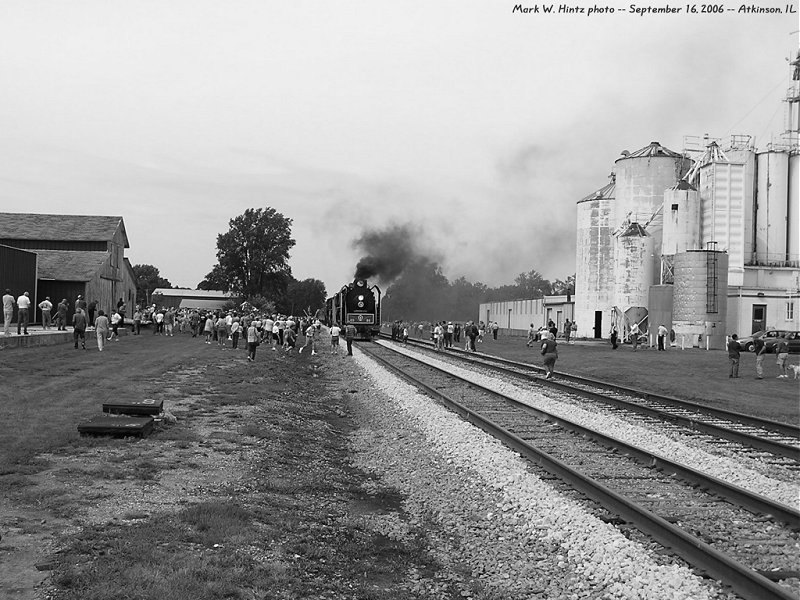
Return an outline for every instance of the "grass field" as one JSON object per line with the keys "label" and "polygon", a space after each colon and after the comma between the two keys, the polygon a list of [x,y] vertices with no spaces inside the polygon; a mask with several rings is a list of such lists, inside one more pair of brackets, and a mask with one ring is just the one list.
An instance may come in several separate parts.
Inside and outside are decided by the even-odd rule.
{"label": "grass field", "polygon": [[[716,350],[687,349],[683,350],[674,348],[661,352],[654,349],[641,348],[635,352],[628,346],[621,346],[614,351],[608,343],[579,341],[569,346],[559,339],[559,356],[555,370],[591,377],[744,413],[800,425],[800,381],[791,379],[777,379],[778,371],[775,354],[767,355],[764,364],[764,379],[756,380],[755,357],[752,353],[741,353],[739,379],[729,379],[729,363],[727,352]],[[495,341],[488,336],[482,344],[477,345],[479,351],[538,365],[543,364],[537,348],[527,348],[523,337],[507,337],[500,334]],[[790,363],[799,364],[800,356],[790,354]]]}

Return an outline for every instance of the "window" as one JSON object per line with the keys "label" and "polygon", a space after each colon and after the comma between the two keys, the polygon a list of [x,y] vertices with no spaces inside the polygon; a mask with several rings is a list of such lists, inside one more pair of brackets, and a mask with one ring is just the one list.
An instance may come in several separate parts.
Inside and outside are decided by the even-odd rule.
{"label": "window", "polygon": [[679,207],[679,205],[677,204],[672,204],[671,206],[671,210],[674,211],[678,211]]}
{"label": "window", "polygon": [[792,300],[791,302],[787,302],[786,307],[786,320],[791,322],[794,318],[794,303]]}

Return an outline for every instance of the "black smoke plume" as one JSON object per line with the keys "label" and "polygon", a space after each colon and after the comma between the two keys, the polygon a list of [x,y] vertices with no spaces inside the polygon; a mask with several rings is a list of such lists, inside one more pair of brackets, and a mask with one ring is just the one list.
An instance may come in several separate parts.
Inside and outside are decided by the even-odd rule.
{"label": "black smoke plume", "polygon": [[385,283],[390,283],[402,274],[405,269],[419,260],[425,254],[420,248],[420,241],[422,237],[422,229],[411,224],[393,224],[384,229],[368,231],[364,233],[357,239],[353,241],[353,246],[365,253],[357,264],[354,278],[375,279]]}

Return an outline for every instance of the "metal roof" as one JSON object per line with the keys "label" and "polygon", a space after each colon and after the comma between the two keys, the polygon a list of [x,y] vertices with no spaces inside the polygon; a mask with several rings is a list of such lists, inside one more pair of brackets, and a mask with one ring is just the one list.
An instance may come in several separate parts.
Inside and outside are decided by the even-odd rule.
{"label": "metal roof", "polygon": [[122,217],[118,216],[59,215],[51,214],[9,213],[3,212],[0,215],[0,239],[63,241],[111,241],[119,227],[122,229],[125,248],[130,248]]}
{"label": "metal roof", "polygon": [[151,294],[159,294],[166,297],[179,297],[186,298],[209,299],[219,299],[228,300],[233,296],[231,293],[218,290],[197,290],[174,288],[156,288]]}
{"label": "metal roof", "polygon": [[593,200],[612,199],[615,197],[615,182],[612,178],[612,181],[606,185],[587,196],[578,201],[577,203],[580,203]]}
{"label": "metal roof", "polygon": [[631,153],[623,153],[623,156],[614,162],[631,158],[659,157],[682,158],[684,155],[670,150],[663,146],[657,141],[653,141],[647,146]]}
{"label": "metal roof", "polygon": [[219,299],[215,300],[209,299],[201,299],[188,298],[181,300],[179,308],[200,309],[211,310],[222,309],[230,299]]}

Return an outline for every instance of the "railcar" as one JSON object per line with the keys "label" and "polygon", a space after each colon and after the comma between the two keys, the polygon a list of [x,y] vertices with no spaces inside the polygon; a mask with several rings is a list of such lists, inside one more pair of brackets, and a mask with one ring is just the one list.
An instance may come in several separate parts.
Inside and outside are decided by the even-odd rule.
{"label": "railcar", "polygon": [[343,328],[349,324],[355,325],[357,332],[357,340],[371,340],[380,333],[380,308],[381,292],[377,285],[370,286],[366,279],[356,278],[352,283],[342,287],[340,291],[326,301],[326,319],[329,325],[336,323]]}

